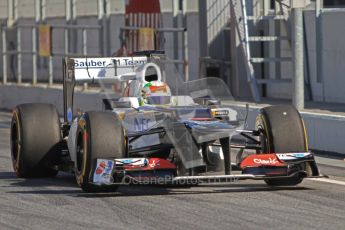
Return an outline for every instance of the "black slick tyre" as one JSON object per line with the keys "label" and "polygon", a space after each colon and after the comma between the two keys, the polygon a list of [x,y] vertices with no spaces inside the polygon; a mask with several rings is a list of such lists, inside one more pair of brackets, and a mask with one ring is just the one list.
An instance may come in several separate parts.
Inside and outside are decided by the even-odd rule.
{"label": "black slick tyre", "polygon": [[[293,106],[285,105],[279,105],[277,106],[270,106],[262,109],[256,120],[256,130],[261,131],[260,139],[262,148],[261,152],[266,153],[278,153],[301,152],[308,152],[308,145],[305,127],[302,119],[298,111]],[[299,174],[291,178],[281,179],[268,179],[264,181],[271,186],[285,186],[296,185],[302,182],[303,178]]]}
{"label": "black slick tyre", "polygon": [[23,104],[18,106],[14,109],[11,124],[11,132],[10,136],[11,150],[11,155],[13,167],[18,177],[26,178],[31,177],[55,177],[58,171],[53,167],[58,160],[59,156],[59,146],[61,142],[61,135],[59,117],[55,106],[49,104],[31,103],[29,104]]}
{"label": "black slick tyre", "polygon": [[77,182],[84,192],[108,192],[115,191],[118,186],[110,185],[101,186],[93,184],[93,175],[96,169],[95,168],[97,159],[107,159],[124,158],[125,146],[124,130],[122,127],[121,121],[115,113],[109,112],[92,111],[84,113],[82,117],[79,119],[78,124],[76,140],[76,153],[75,174]]}

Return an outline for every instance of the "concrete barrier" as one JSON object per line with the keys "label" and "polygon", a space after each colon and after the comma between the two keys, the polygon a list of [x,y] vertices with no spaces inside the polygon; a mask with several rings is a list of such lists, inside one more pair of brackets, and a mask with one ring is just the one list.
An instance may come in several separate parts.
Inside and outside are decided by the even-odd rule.
{"label": "concrete barrier", "polygon": [[[309,145],[311,149],[339,153],[345,155],[345,116],[339,115],[318,113],[305,111],[300,112],[304,119],[308,135]],[[13,109],[17,104],[34,102],[51,103],[55,105],[60,113],[63,114],[63,98],[62,87],[60,86],[49,88],[41,86],[34,87],[30,86],[5,85],[0,85],[0,109]],[[81,91],[77,89],[74,98],[75,109],[79,108],[84,111],[91,110],[101,110],[103,107],[102,98],[107,98],[109,94],[102,93],[95,91]],[[259,111],[263,106],[251,106],[248,117],[248,128],[253,128],[255,124],[255,118]],[[237,102],[235,103],[228,101],[223,103],[224,104],[230,105],[239,110],[245,111],[245,105]]]}
{"label": "concrete barrier", "polygon": [[[60,85],[49,88],[44,86],[39,86],[35,87],[22,85],[23,86],[11,85],[0,85],[0,108],[10,110],[19,104],[36,102],[43,103],[49,103],[54,104],[57,108],[60,114],[63,114],[63,93],[62,86]],[[76,88],[74,97],[74,101],[75,109],[80,109],[84,111],[91,110],[101,110],[103,106],[102,99],[107,98],[110,94],[101,93],[97,91],[93,90],[83,91],[77,88]]]}

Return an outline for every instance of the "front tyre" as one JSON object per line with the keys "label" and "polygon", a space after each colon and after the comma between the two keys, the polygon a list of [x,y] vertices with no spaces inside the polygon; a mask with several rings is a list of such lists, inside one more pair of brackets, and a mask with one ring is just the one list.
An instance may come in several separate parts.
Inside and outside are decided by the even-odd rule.
{"label": "front tyre", "polygon": [[[261,131],[260,139],[263,153],[278,153],[301,152],[308,152],[308,145],[305,127],[302,119],[298,111],[293,106],[285,105],[280,105],[278,106],[270,106],[262,109],[256,120],[256,130]],[[302,176],[297,174],[297,175],[291,178],[281,179],[268,179],[264,181],[271,186],[287,186],[296,185],[302,182],[303,178]],[[300,170],[304,170],[305,165],[301,165]]]}
{"label": "front tyre", "polygon": [[95,169],[97,159],[107,159],[124,158],[125,146],[124,130],[122,127],[121,121],[115,113],[111,112],[90,111],[92,112],[87,112],[79,119],[78,124],[76,140],[76,151],[75,174],[78,185],[86,192],[108,192],[116,190],[117,186],[109,185],[101,186],[93,184],[93,176]]}

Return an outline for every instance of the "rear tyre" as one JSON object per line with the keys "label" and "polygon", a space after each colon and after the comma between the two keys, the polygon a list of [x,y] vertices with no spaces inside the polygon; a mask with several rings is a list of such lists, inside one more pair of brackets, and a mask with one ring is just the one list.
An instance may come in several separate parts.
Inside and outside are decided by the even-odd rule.
{"label": "rear tyre", "polygon": [[53,177],[59,172],[53,168],[59,157],[59,146],[61,142],[61,137],[59,117],[56,108],[50,104],[30,103],[32,104],[23,104],[16,107],[13,112],[11,127],[11,154],[13,167],[18,177],[26,178],[31,177]]}
{"label": "rear tyre", "polygon": [[91,111],[92,112],[87,112],[79,119],[76,140],[76,148],[77,159],[75,165],[75,174],[77,182],[84,192],[108,192],[115,191],[117,187],[112,185],[100,186],[92,184],[97,158],[108,159],[123,158],[125,153],[125,145],[124,130],[122,127],[121,121],[115,113],[111,112],[107,112]]}
{"label": "rear tyre", "polygon": [[[301,152],[308,152],[308,145],[305,127],[302,119],[298,111],[293,106],[283,105],[279,106],[272,106],[263,108],[257,117],[256,122],[256,129],[261,132],[260,138],[263,153],[278,153]],[[271,186],[289,186],[296,185],[302,182],[303,178],[301,175],[297,175],[291,178],[281,179],[268,179],[264,181]],[[306,166],[302,165],[301,171]]]}

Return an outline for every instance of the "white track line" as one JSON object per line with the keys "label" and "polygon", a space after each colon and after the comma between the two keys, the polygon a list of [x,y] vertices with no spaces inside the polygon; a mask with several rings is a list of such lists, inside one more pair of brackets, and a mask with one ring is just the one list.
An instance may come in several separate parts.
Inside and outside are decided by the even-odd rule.
{"label": "white track line", "polygon": [[307,180],[315,181],[320,182],[322,182],[334,184],[341,185],[345,186],[345,181],[340,181],[331,179],[323,178],[308,178]]}

